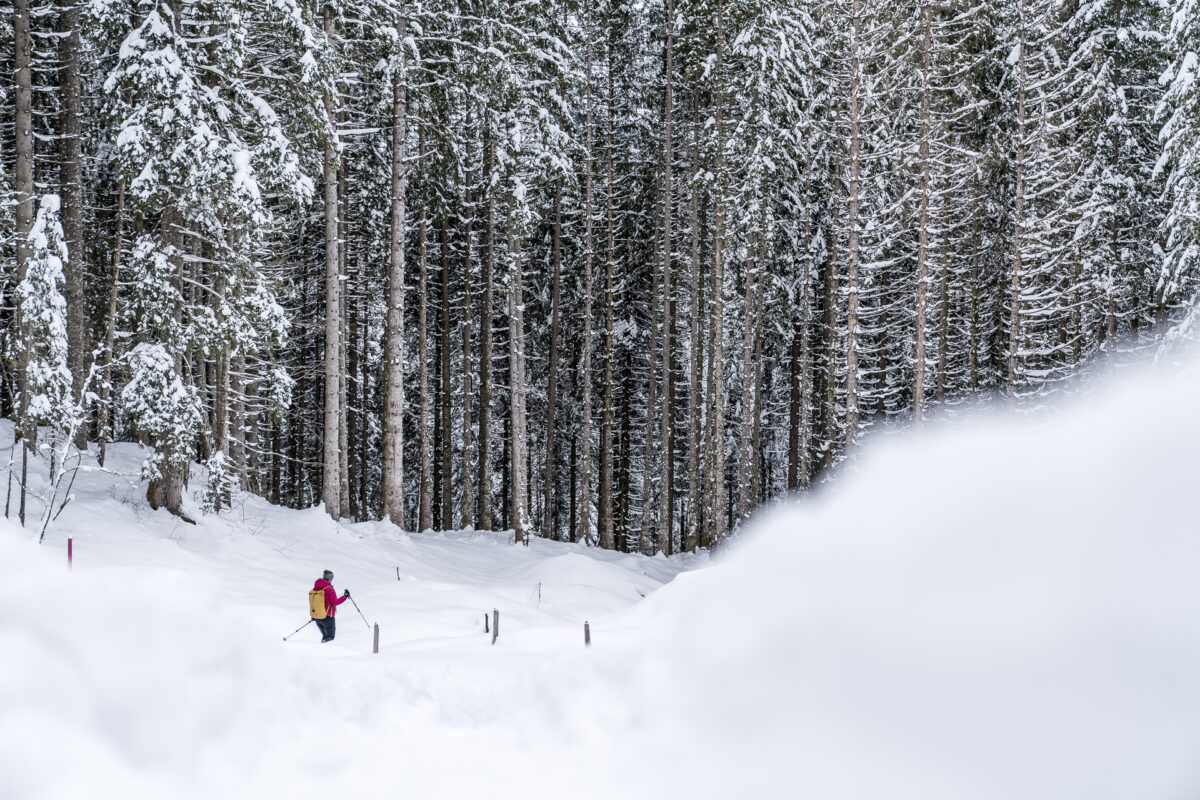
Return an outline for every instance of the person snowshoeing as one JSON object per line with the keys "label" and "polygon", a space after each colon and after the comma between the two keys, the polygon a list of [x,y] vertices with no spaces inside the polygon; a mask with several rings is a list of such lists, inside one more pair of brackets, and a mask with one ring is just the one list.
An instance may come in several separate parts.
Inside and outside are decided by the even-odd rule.
{"label": "person snowshoeing", "polygon": [[321,643],[334,640],[336,627],[335,622],[336,607],[349,598],[350,594],[347,589],[340,598],[332,584],[334,576],[333,571],[325,570],[321,578],[317,579],[314,584],[313,591],[323,591],[325,604],[325,619],[314,619],[322,634]]}

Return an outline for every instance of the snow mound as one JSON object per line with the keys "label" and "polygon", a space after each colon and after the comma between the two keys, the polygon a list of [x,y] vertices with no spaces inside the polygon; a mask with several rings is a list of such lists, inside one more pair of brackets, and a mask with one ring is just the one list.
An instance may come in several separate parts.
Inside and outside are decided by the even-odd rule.
{"label": "snow mound", "polygon": [[856,473],[816,502],[763,518],[723,564],[678,579],[632,614],[653,622],[658,634],[645,644],[636,702],[656,704],[645,739],[659,742],[691,730],[714,759],[693,758],[695,787],[723,785],[744,797],[898,798],[1114,798],[1200,797],[1200,528],[1195,505],[1200,482],[1200,381],[1196,373],[1159,371],[1124,376],[1132,381],[1031,419],[989,419],[886,441],[861,457]]}

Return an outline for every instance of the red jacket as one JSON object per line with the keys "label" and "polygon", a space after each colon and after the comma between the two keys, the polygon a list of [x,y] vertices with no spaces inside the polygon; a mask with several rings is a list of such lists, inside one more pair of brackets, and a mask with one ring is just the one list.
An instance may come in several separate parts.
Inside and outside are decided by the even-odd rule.
{"label": "red jacket", "polygon": [[314,584],[313,590],[324,590],[326,610],[327,617],[334,617],[336,613],[336,606],[341,604],[347,599],[345,596],[339,597],[336,592],[331,583],[322,578],[316,580]]}

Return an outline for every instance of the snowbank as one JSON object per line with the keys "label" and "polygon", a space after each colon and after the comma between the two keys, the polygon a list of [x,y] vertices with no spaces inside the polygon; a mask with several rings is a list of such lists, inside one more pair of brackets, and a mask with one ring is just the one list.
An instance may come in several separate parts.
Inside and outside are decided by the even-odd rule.
{"label": "snowbank", "polygon": [[645,645],[638,703],[654,704],[647,741],[694,741],[688,787],[715,798],[740,786],[737,796],[848,798],[1140,798],[1200,797],[1200,528],[1196,505],[1200,483],[1200,378],[1194,373],[1157,370],[1124,375],[1125,385],[1080,398],[1033,419],[991,419],[888,440],[864,455],[856,473],[814,504],[766,518],[726,562],[700,573],[682,576],[635,613],[648,620],[673,622]]}
{"label": "snowbank", "polygon": [[[12,524],[0,523],[0,557],[10,612],[0,616],[0,798],[268,798],[327,794],[338,797],[837,798],[1170,800],[1200,796],[1200,540],[1195,506],[1200,448],[1198,372],[1161,369],[1121,375],[1123,383],[1033,417],[976,420],[876,442],[834,491],[763,519],[720,559],[648,559],[541,541],[523,549],[494,534],[407,535],[385,524],[336,526],[320,513],[277,510],[258,501],[194,528],[139,505],[136,449],[114,447],[114,473],[88,472],[60,527],[40,548]],[[319,646],[310,627],[285,644],[279,639],[304,621],[304,593],[324,567],[383,631],[382,653],[370,655],[370,632],[349,602],[341,607],[337,642]],[[502,636],[494,648],[481,628],[484,610],[502,609]],[[66,572],[63,536],[76,537],[76,569]],[[592,622],[594,647],[582,647],[582,620]]]}

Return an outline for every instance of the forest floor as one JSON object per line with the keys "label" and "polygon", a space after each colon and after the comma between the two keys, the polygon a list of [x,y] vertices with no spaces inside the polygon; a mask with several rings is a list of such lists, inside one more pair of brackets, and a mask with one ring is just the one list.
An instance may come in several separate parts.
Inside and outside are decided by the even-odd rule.
{"label": "forest floor", "polygon": [[[1110,384],[1031,416],[974,418],[875,439],[832,488],[763,516],[721,554],[650,558],[537,539],[515,547],[505,533],[405,533],[386,523],[336,525],[319,510],[288,511],[251,497],[192,526],[146,506],[135,445],[113,445],[106,471],[86,461],[70,504],[39,546],[30,530],[0,519],[0,581],[7,611],[0,615],[0,798],[369,798],[838,798],[1166,800],[1200,795],[1200,528],[1195,506],[1200,478],[1200,381],[1195,368],[1163,367],[1126,371]],[[306,593],[324,568],[355,600],[339,606],[337,640],[323,646],[313,625],[281,641],[307,619]],[[484,615],[500,610],[499,640],[484,632]],[[7,455],[13,426],[2,422],[0,446]],[[67,537],[73,538],[74,568],[67,570]],[[381,627],[379,655],[368,623]]]}

